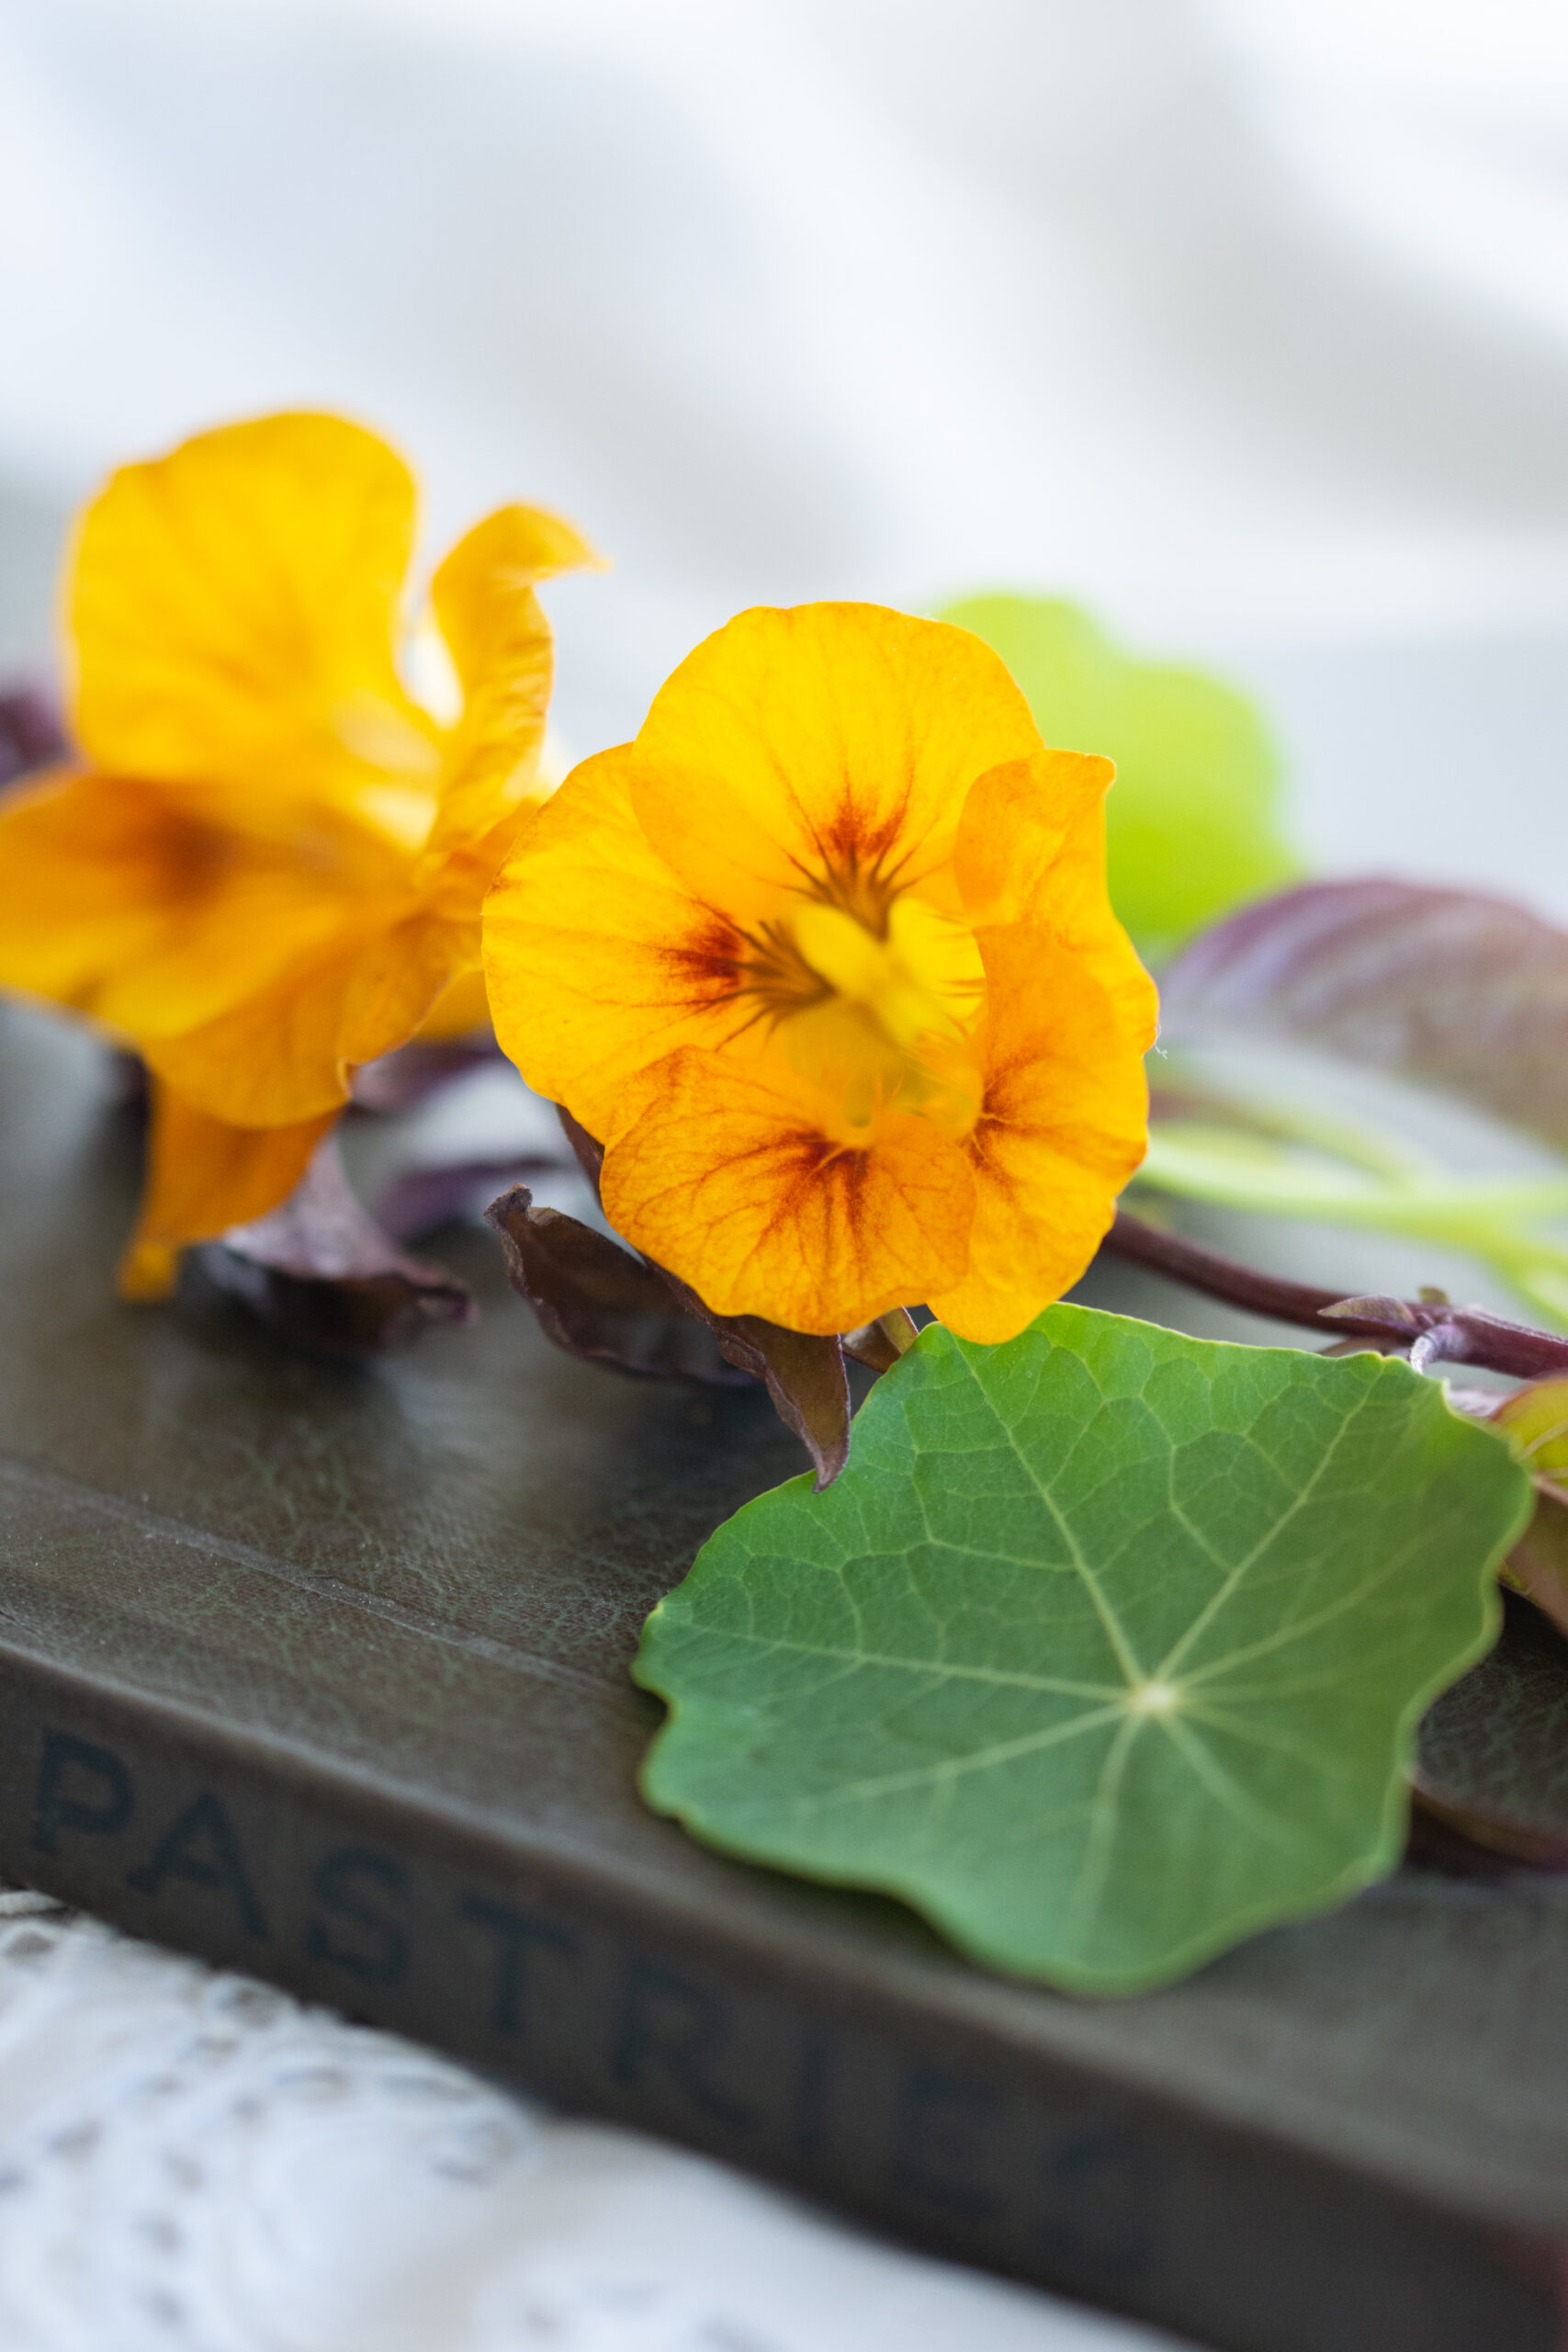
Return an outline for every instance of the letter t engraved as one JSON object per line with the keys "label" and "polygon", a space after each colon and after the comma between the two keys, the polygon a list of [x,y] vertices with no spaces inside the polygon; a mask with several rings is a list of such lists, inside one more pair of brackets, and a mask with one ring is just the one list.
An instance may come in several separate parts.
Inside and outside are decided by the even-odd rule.
{"label": "letter t engraved", "polygon": [[526,1956],[530,1946],[550,1948],[568,1959],[577,1956],[577,1939],[565,1930],[546,1920],[476,1894],[463,1894],[457,1906],[459,1916],[484,1929],[494,1940],[495,1958],[491,2030],[510,2036],[524,2032],[525,2022],[525,1999],[528,1973]]}

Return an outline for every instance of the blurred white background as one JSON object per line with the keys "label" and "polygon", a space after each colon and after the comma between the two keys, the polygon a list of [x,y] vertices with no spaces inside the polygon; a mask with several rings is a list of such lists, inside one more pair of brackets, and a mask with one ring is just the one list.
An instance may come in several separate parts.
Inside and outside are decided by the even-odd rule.
{"label": "blurred white background", "polygon": [[6,0],[0,30],[0,665],[42,659],[61,518],[107,466],[230,415],[288,402],[343,406],[391,432],[427,480],[433,542],[497,500],[522,494],[568,510],[616,561],[612,576],[561,584],[561,726],[579,752],[631,732],[660,676],[698,636],[744,603],[854,594],[916,606],[1000,584],[1076,594],[1142,648],[1213,662],[1262,694],[1292,764],[1301,843],[1317,864],[1489,880],[1568,916],[1568,9],[1554,0]]}

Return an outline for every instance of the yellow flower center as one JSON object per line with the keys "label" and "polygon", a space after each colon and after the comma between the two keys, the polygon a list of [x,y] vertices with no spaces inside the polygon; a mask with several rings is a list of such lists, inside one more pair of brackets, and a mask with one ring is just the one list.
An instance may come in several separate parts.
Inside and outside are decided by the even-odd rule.
{"label": "yellow flower center", "polygon": [[909,1050],[932,1033],[954,1035],[972,1018],[983,988],[983,971],[972,932],[908,893],[895,899],[887,913],[886,934],[879,937],[852,914],[832,904],[808,903],[794,917],[794,940],[804,960],[842,1003],[863,1009],[893,1045]]}
{"label": "yellow flower center", "polygon": [[978,1080],[964,1045],[984,996],[984,972],[974,933],[910,892],[892,899],[880,932],[840,904],[810,899],[764,929],[742,967],[742,988],[779,1029],[792,1066],[837,1099],[851,1127],[865,1127],[879,1107],[895,1102],[963,1134],[972,1126],[978,1111]]}

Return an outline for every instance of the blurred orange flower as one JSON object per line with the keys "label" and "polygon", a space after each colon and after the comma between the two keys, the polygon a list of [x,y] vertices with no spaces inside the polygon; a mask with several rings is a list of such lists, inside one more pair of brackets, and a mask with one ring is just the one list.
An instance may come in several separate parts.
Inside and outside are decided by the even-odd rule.
{"label": "blurred orange flower", "polygon": [[865,605],[744,612],[694,651],[660,690],[635,742],[590,759],[569,777],[508,859],[485,910],[487,982],[498,1036],[532,1087],[558,1100],[604,1145],[604,1204],[617,1230],[727,1315],[756,1314],[803,1331],[838,1332],[923,1300],[963,1337],[1009,1339],[1082,1273],[1145,1146],[1144,1055],[1154,1035],[1156,997],[1105,896],[1101,804],[1110,762],[1046,749],[1001,662],[968,632]]}
{"label": "blurred orange flower", "polygon": [[483,894],[535,798],[551,676],[551,637],[533,583],[593,557],[570,526],[541,510],[511,505],[477,526],[446,558],[431,583],[432,641],[451,673],[455,715],[442,721],[409,692],[399,671],[400,604],[415,532],[416,485],[399,456],[369,432],[333,415],[281,414],[212,431],[115,475],[82,517],[69,582],[68,616],[76,664],[71,725],[83,763],[50,775],[0,806],[0,983],[73,1007],[141,1050],[158,1084],[147,1195],[120,1282],[130,1295],[157,1295],[171,1283],[178,1247],[262,1214],[288,1193],[348,1093],[352,1071],[422,1029],[466,1026],[481,1008],[479,915]]}

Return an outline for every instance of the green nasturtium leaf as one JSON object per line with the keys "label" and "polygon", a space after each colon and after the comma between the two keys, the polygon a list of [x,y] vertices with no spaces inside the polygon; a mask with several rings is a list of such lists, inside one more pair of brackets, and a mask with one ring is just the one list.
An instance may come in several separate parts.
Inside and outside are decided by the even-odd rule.
{"label": "green nasturtium leaf", "polygon": [[800,1478],[757,1499],[722,1527],[648,1623],[635,1674],[671,1709],[643,1770],[644,1795],[714,1846],[805,1875],[899,1895],[979,1961],[1073,1990],[1128,1993],[1168,1980],[1254,1929],[1332,1905],[1393,1867],[1400,1850],[1414,1730],[1427,1703],[1483,1652],[1498,1623],[1493,1570],[1529,1511],[1529,1482],[1497,1439],[1450,1411],[1439,1389],[1397,1361],[1217,1344],[1063,1304],[1006,1346],[975,1346],[933,1325],[862,1408],[849,1468],[824,1495]]}
{"label": "green nasturtium leaf", "polygon": [[1045,741],[1057,748],[1105,753],[1117,763],[1117,781],[1107,801],[1108,872],[1111,900],[1145,956],[1156,962],[1194,932],[1250,898],[1293,879],[1302,867],[1280,831],[1278,761],[1257,711],[1238,692],[1193,670],[1137,661],[1122,652],[1087,615],[1066,602],[991,594],[950,605],[940,616],[979,636],[999,653],[1028,699]]}

